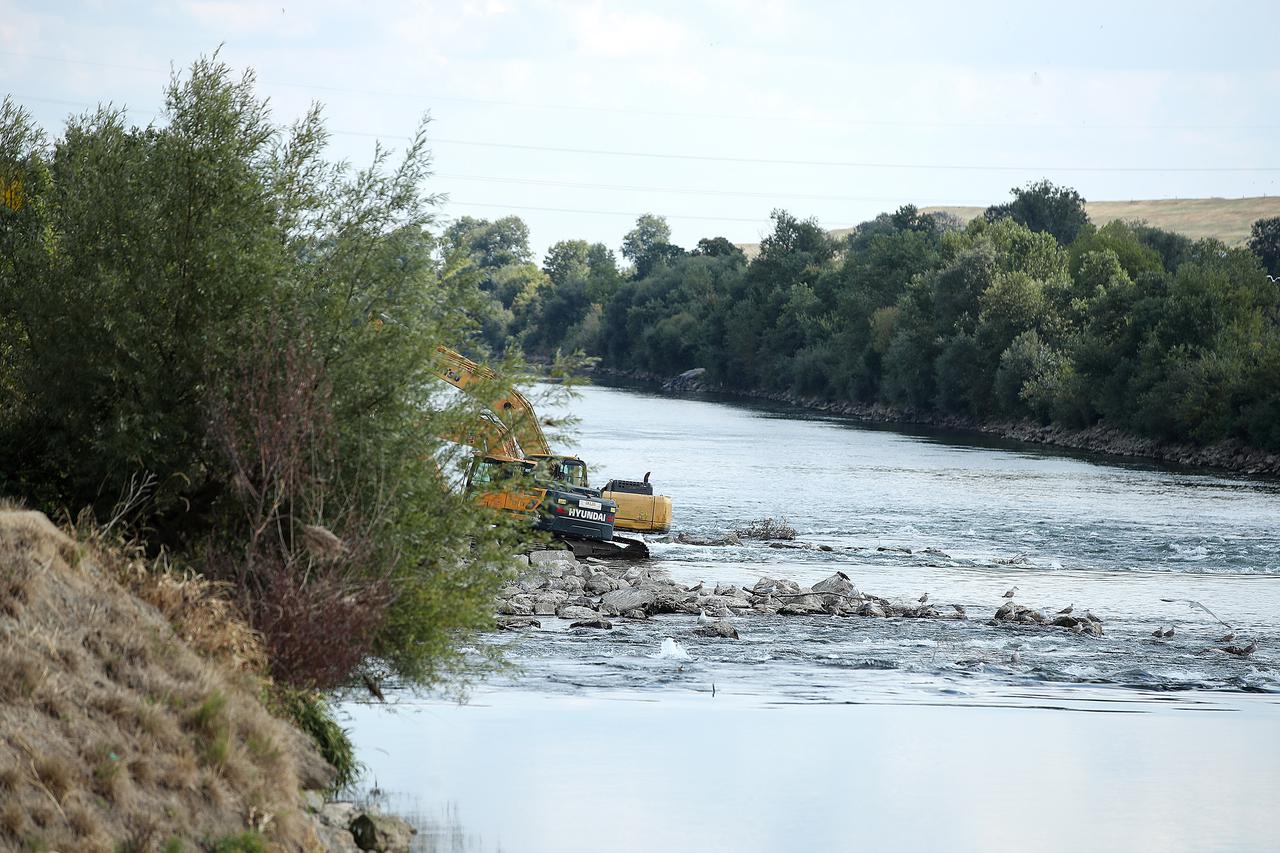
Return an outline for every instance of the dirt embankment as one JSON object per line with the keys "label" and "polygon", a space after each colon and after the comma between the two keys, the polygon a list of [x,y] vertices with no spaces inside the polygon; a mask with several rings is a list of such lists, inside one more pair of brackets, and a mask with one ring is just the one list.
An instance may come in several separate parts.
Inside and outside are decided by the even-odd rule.
{"label": "dirt embankment", "polygon": [[[150,593],[146,602],[120,584],[128,560],[72,539],[40,513],[0,509],[0,850],[116,851],[186,850],[322,849],[313,820],[307,816],[301,791],[328,786],[332,773],[303,734],[268,713],[259,700],[264,683],[252,672],[253,636],[226,626],[217,599],[191,594],[180,579],[133,579]],[[174,613],[161,613],[166,601],[175,603]]]}
{"label": "dirt embankment", "polygon": [[692,370],[673,378],[660,377],[638,371],[621,371],[597,367],[596,375],[660,384],[667,393],[711,393],[780,403],[872,423],[920,425],[982,433],[1008,439],[1103,454],[1148,459],[1168,464],[1219,469],[1251,475],[1280,475],[1280,455],[1247,446],[1235,439],[1208,445],[1166,442],[1139,436],[1100,424],[1081,429],[1023,421],[981,421],[971,417],[913,410],[878,404],[864,404],[808,398],[786,392],[738,391],[705,382],[703,376]]}

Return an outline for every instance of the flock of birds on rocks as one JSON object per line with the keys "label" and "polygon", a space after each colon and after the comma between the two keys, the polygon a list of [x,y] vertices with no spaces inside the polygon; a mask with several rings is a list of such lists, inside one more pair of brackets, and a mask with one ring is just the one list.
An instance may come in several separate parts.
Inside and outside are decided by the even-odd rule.
{"label": "flock of birds on rocks", "polygon": [[[1215,650],[1241,658],[1250,658],[1258,648],[1257,638],[1253,639],[1246,645],[1230,645],[1237,637],[1236,631],[1227,623],[1222,620],[1200,602],[1188,599],[1160,599],[1167,603],[1185,603],[1193,609],[1204,612],[1228,628],[1229,632],[1213,641],[1217,646],[1205,649],[1199,653],[1204,654]],[[713,618],[700,608],[697,620],[698,626],[708,626],[718,621],[728,621],[723,617]],[[1167,628],[1159,627],[1150,635],[1154,638],[1167,639],[1175,636],[1176,630],[1172,625]],[[1000,597],[1011,603],[1020,588],[1015,584]],[[1074,611],[1074,602],[1056,612],[1056,616],[1070,616]],[[1100,624],[1101,620],[1086,608],[1083,619],[1089,622]],[[966,608],[960,604],[951,605],[960,618],[967,619]],[[704,587],[704,583],[701,581],[686,588],[686,592],[700,592]],[[930,593],[926,591],[915,600],[922,606],[929,602]],[[844,572],[837,572],[840,577],[848,579]],[[1017,651],[1013,662],[1017,662]]]}

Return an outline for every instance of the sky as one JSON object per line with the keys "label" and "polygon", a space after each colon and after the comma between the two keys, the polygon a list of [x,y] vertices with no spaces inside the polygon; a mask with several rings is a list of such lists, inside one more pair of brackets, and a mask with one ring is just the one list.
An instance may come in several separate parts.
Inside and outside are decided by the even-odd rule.
{"label": "sky", "polygon": [[902,205],[986,205],[1007,199],[1010,188],[1043,178],[1076,188],[1087,200],[1280,195],[1280,4],[1269,2],[1028,2],[788,3],[778,0],[652,0],[644,3],[490,0],[352,2],[281,0],[64,1],[0,0],[0,86],[57,137],[68,116],[105,101],[127,106],[137,124],[161,122],[163,90],[172,72],[215,50],[235,69],[252,68],[282,127],[320,101],[333,134],[330,157],[365,164],[376,140],[401,147],[426,113],[435,169],[425,190],[447,194],[440,218],[519,216],[529,224],[537,254],[561,238],[600,241],[616,249],[641,212],[667,216],[676,243],[690,248],[703,236],[755,243],[768,232],[775,207],[840,229]]}

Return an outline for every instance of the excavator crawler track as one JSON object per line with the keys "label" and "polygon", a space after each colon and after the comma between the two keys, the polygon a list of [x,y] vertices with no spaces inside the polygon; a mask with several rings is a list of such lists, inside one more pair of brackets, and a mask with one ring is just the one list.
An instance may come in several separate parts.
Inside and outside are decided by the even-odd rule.
{"label": "excavator crawler track", "polygon": [[593,557],[603,559],[634,560],[647,559],[650,555],[648,547],[643,540],[615,536],[612,540],[606,541],[563,537],[563,541],[568,545],[577,558]]}

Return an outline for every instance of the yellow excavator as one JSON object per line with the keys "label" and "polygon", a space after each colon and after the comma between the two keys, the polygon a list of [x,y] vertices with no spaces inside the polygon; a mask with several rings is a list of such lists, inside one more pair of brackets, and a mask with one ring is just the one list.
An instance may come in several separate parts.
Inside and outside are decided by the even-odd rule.
{"label": "yellow excavator", "polygon": [[[473,395],[508,429],[501,437],[503,452],[535,463],[535,474],[565,483],[573,488],[590,490],[587,463],[578,456],[553,453],[530,401],[516,389],[510,389],[491,400],[480,390],[483,385],[499,378],[495,372],[444,346],[438,346],[434,372],[442,379],[460,390]],[[636,532],[666,532],[671,526],[672,506],[670,496],[655,494],[647,472],[641,481],[611,479],[600,492],[601,497],[614,502],[618,508],[614,524],[617,529]]]}
{"label": "yellow excavator", "polygon": [[[477,449],[467,474],[466,488],[480,492],[480,502],[492,508],[534,516],[536,527],[550,531],[565,541],[577,556],[641,558],[649,555],[644,541],[612,536],[621,513],[615,500],[588,485],[586,463],[578,457],[552,454],[531,403],[518,391],[496,384],[498,374],[441,345],[432,369],[437,376],[480,402],[485,410],[480,422],[459,435],[446,436],[451,440]],[[648,498],[649,505],[666,506],[665,529],[670,523],[670,498],[653,495],[645,477],[650,495],[635,493],[636,498]]]}

